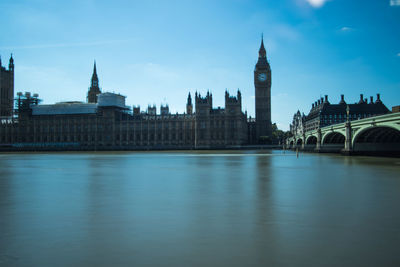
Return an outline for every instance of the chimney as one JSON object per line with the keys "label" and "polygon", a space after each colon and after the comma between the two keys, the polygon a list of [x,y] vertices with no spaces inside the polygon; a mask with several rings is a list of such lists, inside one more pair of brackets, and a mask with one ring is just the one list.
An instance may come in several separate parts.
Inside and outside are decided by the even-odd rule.
{"label": "chimney", "polygon": [[324,103],[324,100],[321,96],[321,104]]}
{"label": "chimney", "polygon": [[312,103],[312,109],[314,109],[314,103]]}
{"label": "chimney", "polygon": [[344,96],[345,95],[341,94],[341,102],[340,100],[339,104],[346,104],[345,99],[344,101]]}
{"label": "chimney", "polygon": [[360,99],[358,103],[359,104],[360,104],[364,103],[363,96],[363,94],[360,94]]}
{"label": "chimney", "polygon": [[321,100],[319,98],[318,103],[318,107],[321,103]]}
{"label": "chimney", "polygon": [[328,103],[329,103],[328,99],[328,95],[325,95],[325,102]]}
{"label": "chimney", "polygon": [[380,94],[377,94],[377,99],[375,103],[381,103],[380,96]]}
{"label": "chimney", "polygon": [[373,96],[370,96],[370,104],[371,104],[375,103],[373,101]]}

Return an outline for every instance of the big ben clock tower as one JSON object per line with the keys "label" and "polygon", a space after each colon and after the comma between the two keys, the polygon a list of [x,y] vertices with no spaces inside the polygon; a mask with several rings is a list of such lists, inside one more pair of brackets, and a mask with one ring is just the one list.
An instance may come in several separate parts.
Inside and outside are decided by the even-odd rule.
{"label": "big ben clock tower", "polygon": [[254,74],[255,96],[255,107],[256,129],[256,142],[261,142],[261,137],[268,136],[270,139],[272,134],[271,123],[271,71],[270,66],[267,60],[266,53],[263,42],[263,38],[262,37],[261,46],[259,50],[259,54],[258,61],[255,67]]}

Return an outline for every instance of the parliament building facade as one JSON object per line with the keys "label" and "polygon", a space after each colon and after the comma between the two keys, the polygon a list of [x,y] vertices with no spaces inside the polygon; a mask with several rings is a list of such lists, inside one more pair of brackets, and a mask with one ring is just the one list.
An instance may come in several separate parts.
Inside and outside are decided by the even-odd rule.
{"label": "parliament building facade", "polygon": [[[209,91],[204,96],[196,92],[193,99],[189,92],[186,104],[186,112],[182,114],[170,114],[168,105],[161,106],[159,114],[154,106],[149,106],[146,111],[141,111],[139,106],[131,108],[125,105],[125,96],[101,91],[95,63],[90,87],[87,94],[87,102],[62,102],[50,105],[41,105],[37,94],[18,93],[15,100],[16,106],[15,110],[8,104],[3,107],[0,128],[0,150],[108,150],[185,149],[213,149],[236,148],[250,144],[258,144],[262,139],[271,135],[271,69],[266,57],[266,52],[262,40],[259,52],[259,57],[254,72],[256,116],[255,120],[247,118],[247,114],[242,111],[242,97],[239,89],[235,95],[231,95],[225,90],[225,108],[213,108],[213,95]],[[12,70],[12,84],[8,82],[8,89],[11,85],[13,94],[13,76],[14,66],[12,61],[12,67],[7,73]]]}

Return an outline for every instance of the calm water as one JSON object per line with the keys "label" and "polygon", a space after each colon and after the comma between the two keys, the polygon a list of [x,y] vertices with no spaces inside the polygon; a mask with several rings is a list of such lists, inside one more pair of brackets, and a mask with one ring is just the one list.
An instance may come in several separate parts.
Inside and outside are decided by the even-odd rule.
{"label": "calm water", "polygon": [[247,151],[237,152],[221,152],[65,153],[33,154],[0,154],[0,266],[272,266],[400,266],[400,159],[361,157],[350,158],[337,155],[300,154],[299,159],[291,152],[274,151],[254,152]]}

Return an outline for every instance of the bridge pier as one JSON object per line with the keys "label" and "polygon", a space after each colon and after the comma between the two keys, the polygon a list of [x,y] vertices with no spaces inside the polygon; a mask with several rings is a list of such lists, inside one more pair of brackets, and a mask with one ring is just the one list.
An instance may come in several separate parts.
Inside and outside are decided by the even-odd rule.
{"label": "bridge pier", "polygon": [[345,134],[346,132],[345,139],[345,147],[342,151],[341,150],[342,154],[348,155],[352,154],[353,151],[352,136],[351,122],[349,121],[345,123]]}
{"label": "bridge pier", "polygon": [[321,130],[322,129],[318,128],[317,133],[317,141],[315,150],[316,152],[320,152],[321,148],[322,137]]}

